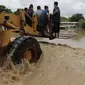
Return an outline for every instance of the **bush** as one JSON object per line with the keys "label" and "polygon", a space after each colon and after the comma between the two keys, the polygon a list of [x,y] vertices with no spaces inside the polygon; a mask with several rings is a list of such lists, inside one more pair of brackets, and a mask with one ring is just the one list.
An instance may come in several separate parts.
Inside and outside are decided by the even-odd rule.
{"label": "bush", "polygon": [[8,13],[12,13],[11,9],[6,8],[4,5],[0,5],[0,13],[4,11],[6,11]]}
{"label": "bush", "polygon": [[20,9],[17,9],[14,13],[14,14],[19,15],[20,13]]}
{"label": "bush", "polygon": [[79,19],[79,27],[84,28],[85,28],[85,19],[81,19],[80,21]]}
{"label": "bush", "polygon": [[84,19],[84,18],[83,14],[78,13],[76,14],[75,14],[71,17],[68,19],[73,22],[77,22],[82,19]]}

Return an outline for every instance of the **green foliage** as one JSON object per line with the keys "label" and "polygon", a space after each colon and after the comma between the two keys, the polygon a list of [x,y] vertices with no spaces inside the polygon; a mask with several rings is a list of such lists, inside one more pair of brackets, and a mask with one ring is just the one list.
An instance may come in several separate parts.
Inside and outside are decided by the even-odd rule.
{"label": "green foliage", "polygon": [[75,14],[71,17],[70,18],[69,17],[70,21],[74,22],[78,22],[79,20],[84,19],[83,15],[81,14],[77,14],[79,13]]}
{"label": "green foliage", "polygon": [[68,22],[70,20],[66,17],[61,17],[61,22]]}
{"label": "green foliage", "polygon": [[11,9],[6,8],[4,5],[0,5],[0,14],[2,11],[6,11],[8,13],[12,13]]}
{"label": "green foliage", "polygon": [[5,11],[6,7],[2,5],[0,5],[0,13],[3,11]]}
{"label": "green foliage", "polygon": [[0,5],[1,10],[2,9],[3,9],[7,8],[3,5]]}
{"label": "green foliage", "polygon": [[81,28],[85,28],[85,19],[81,19],[80,21],[79,19],[79,25]]}
{"label": "green foliage", "polygon": [[14,13],[14,14],[19,15],[20,14],[20,10],[19,12],[20,9],[17,9]]}
{"label": "green foliage", "polygon": [[7,13],[12,13],[11,9],[5,8],[7,9],[5,9]]}

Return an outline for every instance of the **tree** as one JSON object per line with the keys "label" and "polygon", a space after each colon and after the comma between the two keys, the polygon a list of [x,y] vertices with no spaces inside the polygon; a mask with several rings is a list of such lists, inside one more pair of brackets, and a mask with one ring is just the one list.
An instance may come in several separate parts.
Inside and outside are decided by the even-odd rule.
{"label": "tree", "polygon": [[12,13],[11,9],[6,8],[4,5],[0,5],[0,14],[2,11],[6,11],[8,13]]}
{"label": "tree", "polygon": [[19,12],[20,9],[17,9],[14,13],[14,14],[19,15],[20,14],[20,10]]}
{"label": "tree", "polygon": [[84,19],[83,15],[78,13],[76,14],[75,14],[71,17],[68,19],[73,22],[77,22],[82,19]]}
{"label": "tree", "polygon": [[0,9],[5,9],[6,7],[4,5],[0,5]]}
{"label": "tree", "polygon": [[7,13],[12,13],[11,9],[5,8],[7,9],[5,9]]}
{"label": "tree", "polygon": [[80,21],[79,19],[79,27],[84,28],[85,28],[85,19],[81,19]]}
{"label": "tree", "polygon": [[0,5],[0,13],[6,9],[7,8],[3,5]]}

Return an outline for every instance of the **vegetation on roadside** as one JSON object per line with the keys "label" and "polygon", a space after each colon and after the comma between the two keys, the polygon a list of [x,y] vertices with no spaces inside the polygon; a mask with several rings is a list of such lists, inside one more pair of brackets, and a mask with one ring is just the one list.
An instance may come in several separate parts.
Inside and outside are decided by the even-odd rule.
{"label": "vegetation on roadside", "polygon": [[81,19],[80,21],[79,19],[79,27],[81,28],[85,28],[85,19]]}
{"label": "vegetation on roadside", "polygon": [[84,16],[82,14],[78,13],[76,14],[75,14],[70,17],[69,18],[70,21],[73,22],[77,22],[82,19],[84,19]]}
{"label": "vegetation on roadside", "polygon": [[14,14],[19,15],[20,14],[19,10],[21,9],[17,9],[14,13]]}
{"label": "vegetation on roadside", "polygon": [[85,28],[85,20],[83,14],[78,13],[73,15],[71,15],[73,16],[68,19],[72,22],[78,22],[78,27],[81,28]]}
{"label": "vegetation on roadside", "polygon": [[0,5],[0,14],[2,11],[6,11],[8,13],[12,13],[11,9],[6,8],[4,5]]}

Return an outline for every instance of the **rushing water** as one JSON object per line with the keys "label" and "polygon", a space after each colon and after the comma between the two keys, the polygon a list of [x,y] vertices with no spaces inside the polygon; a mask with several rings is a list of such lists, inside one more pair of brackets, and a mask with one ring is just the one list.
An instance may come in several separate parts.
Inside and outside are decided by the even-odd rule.
{"label": "rushing water", "polygon": [[79,47],[84,48],[85,50],[85,30],[80,30],[80,32],[79,30],[74,38],[72,38],[73,43],[74,42],[76,42],[76,45],[78,42]]}
{"label": "rushing water", "polygon": [[81,29],[83,30],[78,31],[76,35],[72,40],[77,40],[75,41],[81,42],[82,40],[85,41],[85,29]]}
{"label": "rushing water", "polygon": [[[46,39],[42,39],[41,41],[45,41],[51,43],[57,44],[61,44],[65,45],[65,44],[72,47],[77,48],[81,48],[85,49],[85,30],[79,30],[74,37],[66,39],[64,38],[66,37],[62,37],[58,39],[57,38],[53,40]],[[62,33],[61,31],[61,36],[64,36],[66,33],[66,32],[64,32]],[[67,31],[67,37],[69,35],[71,35],[70,31],[69,34]]]}

